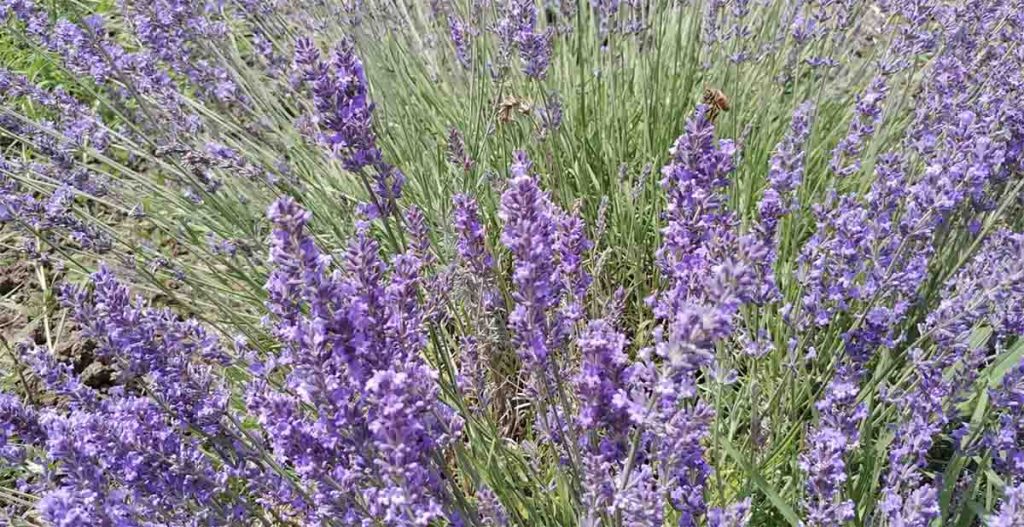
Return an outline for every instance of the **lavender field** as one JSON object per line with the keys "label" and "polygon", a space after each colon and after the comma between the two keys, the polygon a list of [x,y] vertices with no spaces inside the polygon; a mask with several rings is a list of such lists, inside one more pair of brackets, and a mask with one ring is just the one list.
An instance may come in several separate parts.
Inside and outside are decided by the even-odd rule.
{"label": "lavender field", "polygon": [[186,526],[580,526],[1024,527],[1024,0],[0,0],[0,525],[77,527]]}

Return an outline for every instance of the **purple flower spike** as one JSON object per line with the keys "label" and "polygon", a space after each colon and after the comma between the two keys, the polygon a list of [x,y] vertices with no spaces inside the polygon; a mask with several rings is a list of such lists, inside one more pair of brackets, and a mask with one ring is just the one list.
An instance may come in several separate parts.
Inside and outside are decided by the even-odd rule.
{"label": "purple flower spike", "polygon": [[25,446],[40,445],[46,437],[39,423],[39,414],[33,409],[25,405],[19,398],[6,393],[0,392],[0,459],[13,466],[23,462],[25,455]]}
{"label": "purple flower spike", "polygon": [[550,28],[541,32],[537,26],[537,17],[538,11],[534,0],[502,0],[507,3],[502,7],[502,17],[494,30],[499,35],[500,47],[499,53],[501,65],[507,65],[513,48],[518,48],[523,65],[523,73],[530,78],[540,80],[545,78],[550,62],[553,34]]}
{"label": "purple flower spike", "polygon": [[469,69],[471,66],[471,52],[469,38],[469,30],[459,16],[455,14],[450,14],[447,18],[451,40],[455,50],[456,57],[463,68]]}
{"label": "purple flower spike", "polygon": [[[437,464],[438,453],[458,431],[459,423],[438,400],[436,373],[422,359],[426,338],[424,313],[419,301],[426,232],[421,217],[410,209],[410,220],[416,235],[410,251],[396,256],[388,267],[381,258],[379,245],[371,238],[366,224],[359,224],[344,258],[344,270],[328,274],[329,259],[319,251],[305,228],[310,216],[289,197],[274,202],[268,214],[274,224],[271,251],[272,272],[268,284],[270,309],[278,338],[286,345],[279,363],[287,367],[286,384],[295,395],[272,391],[263,380],[253,383],[248,404],[266,430],[279,463],[293,466],[305,486],[322,490],[312,497],[308,513],[315,523],[341,518],[350,523],[363,521],[422,526],[447,516],[443,482]],[[317,415],[305,415],[303,405],[316,406]]]}
{"label": "purple flower spike", "polygon": [[454,197],[455,210],[454,219],[454,225],[457,235],[456,249],[460,259],[477,277],[485,278],[493,271],[494,261],[486,246],[486,233],[480,219],[479,211],[476,201],[466,195],[460,194]]}
{"label": "purple flower spike", "polygon": [[935,438],[949,421],[949,404],[952,388],[951,383],[943,378],[941,363],[922,361],[920,350],[914,350],[913,357],[918,383],[910,393],[904,394],[897,404],[909,410],[897,427],[893,442],[889,449],[889,466],[884,482],[879,509],[890,524],[927,527],[939,514],[938,499],[938,489],[934,483],[923,480],[922,471],[927,465],[927,455],[934,443]]}
{"label": "purple flower spike", "polygon": [[628,409],[616,401],[625,393],[629,361],[625,352],[626,338],[603,319],[590,323],[579,340],[582,357],[581,371],[576,380],[577,392],[580,399],[578,422],[581,430],[600,430],[603,435],[596,450],[602,456],[618,460],[624,455],[631,423]]}
{"label": "purple flower spike", "polygon": [[508,189],[502,196],[499,216],[505,224],[501,239],[515,259],[515,269],[512,280],[515,287],[513,295],[516,305],[510,316],[510,322],[514,331],[514,339],[520,356],[531,370],[546,365],[550,353],[552,332],[547,314],[557,305],[561,289],[556,270],[556,259],[553,251],[556,241],[557,220],[548,196],[541,190],[531,172],[531,164],[525,153],[520,151],[515,154],[511,170],[513,175]]}
{"label": "purple flower spike", "polygon": [[987,527],[1020,527],[1024,526],[1024,482],[1015,486],[1007,488],[1002,501],[997,512],[987,517]]}
{"label": "purple flower spike", "polygon": [[778,289],[775,281],[774,268],[776,259],[777,233],[779,220],[795,206],[794,190],[802,183],[804,170],[805,146],[810,133],[813,105],[808,101],[797,107],[793,114],[790,127],[783,139],[778,144],[769,162],[768,181],[769,185],[762,197],[758,207],[759,221],[755,228],[756,238],[748,242],[752,248],[756,247],[765,252],[764,258],[753,260],[762,284],[757,295],[759,304],[779,297]]}
{"label": "purple flower spike", "polygon": [[314,105],[317,112],[315,119],[321,131],[317,139],[333,153],[341,159],[347,168],[357,170],[367,166],[372,166],[381,161],[381,157],[372,128],[373,105],[368,98],[368,84],[362,64],[350,43],[344,41],[337,46],[328,63],[324,60],[318,47],[309,38],[300,38],[296,44],[295,63],[312,93]]}
{"label": "purple flower spike", "polygon": [[454,166],[460,168],[465,172],[470,172],[475,164],[466,149],[465,139],[460,131],[453,127],[449,129],[447,148],[447,160]]}
{"label": "purple flower spike", "polygon": [[860,170],[861,164],[860,157],[864,147],[871,140],[882,117],[882,106],[888,93],[888,88],[885,77],[876,77],[858,98],[855,108],[856,112],[850,124],[848,133],[834,149],[830,167],[838,176],[843,177],[851,175]]}
{"label": "purple flower spike", "polygon": [[810,133],[812,114],[814,108],[812,103],[808,101],[797,107],[793,114],[790,128],[783,139],[778,144],[769,162],[768,181],[769,185],[759,207],[761,223],[766,238],[773,241],[779,217],[787,212],[791,206],[782,201],[792,199],[791,193],[803,182],[805,151],[805,145]]}
{"label": "purple flower spike", "polygon": [[1000,386],[990,392],[993,406],[996,410],[995,428],[983,437],[983,443],[988,447],[991,454],[993,467],[1008,483],[1015,484],[1024,482],[1024,429],[1024,361],[1005,376]]}
{"label": "purple flower spike", "polygon": [[855,514],[853,501],[843,498],[847,477],[845,457],[858,446],[860,424],[866,416],[866,409],[863,404],[856,404],[856,398],[859,390],[858,375],[849,367],[841,366],[826,389],[824,398],[816,403],[819,414],[817,422],[807,437],[808,450],[801,454],[799,462],[801,469],[807,474],[806,493],[803,503],[806,513],[807,526],[838,527],[852,520]]}
{"label": "purple flower spike", "polygon": [[746,527],[750,520],[751,510],[751,498],[746,499],[730,505],[724,509],[712,509],[708,514],[708,527]]}
{"label": "purple flower spike", "polygon": [[754,287],[752,270],[748,264],[735,258],[739,251],[735,216],[725,208],[723,191],[728,184],[727,176],[733,169],[734,144],[728,140],[714,141],[714,126],[706,117],[706,107],[700,106],[671,151],[674,159],[662,169],[663,178],[661,184],[669,196],[665,214],[667,224],[662,230],[663,243],[655,255],[669,283],[667,288],[654,301],[654,315],[664,322],[660,353],[676,364],[695,369],[711,363],[707,357],[713,342],[730,334],[733,315],[742,302],[750,298]]}
{"label": "purple flower spike", "polygon": [[477,490],[477,507],[483,527],[505,527],[509,524],[507,512],[498,498],[490,488],[486,487],[482,487]]}
{"label": "purple flower spike", "polygon": [[664,492],[680,516],[679,526],[699,525],[708,511],[704,496],[704,485],[713,470],[705,459],[703,442],[709,433],[714,414],[711,408],[696,398],[697,376],[702,369],[714,366],[714,344],[732,334],[735,315],[742,304],[752,299],[756,288],[753,269],[744,259],[737,233],[738,221],[725,207],[724,192],[734,165],[735,145],[729,140],[715,141],[713,123],[707,118],[707,107],[701,105],[686,125],[684,134],[677,139],[671,151],[672,159],[662,170],[661,185],[668,197],[661,245],[656,256],[668,286],[650,300],[659,323],[654,332],[654,352],[664,360],[652,390],[657,399],[652,420],[655,443],[652,454],[658,461]]}
{"label": "purple flower spike", "polygon": [[312,118],[317,131],[316,140],[339,159],[347,169],[357,172],[367,168],[373,168],[372,180],[365,182],[369,186],[371,202],[365,209],[370,217],[386,216],[395,210],[395,203],[401,196],[406,178],[401,170],[385,162],[376,143],[376,137],[372,127],[374,104],[369,100],[368,83],[363,65],[350,41],[342,40],[333,51],[329,61],[325,61],[319,49],[311,39],[301,37],[296,44],[295,63],[304,81],[310,88],[316,113]]}

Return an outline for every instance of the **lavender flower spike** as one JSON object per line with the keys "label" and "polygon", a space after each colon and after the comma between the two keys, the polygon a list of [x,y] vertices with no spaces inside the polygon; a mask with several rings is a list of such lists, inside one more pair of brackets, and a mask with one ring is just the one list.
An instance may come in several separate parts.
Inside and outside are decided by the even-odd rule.
{"label": "lavender flower spike", "polygon": [[834,149],[830,167],[840,177],[850,176],[860,170],[861,164],[860,156],[866,143],[870,141],[882,116],[882,105],[888,92],[888,88],[884,77],[877,77],[871,82],[862,95],[858,96],[855,113],[847,134]]}
{"label": "lavender flower spike", "polygon": [[311,91],[316,114],[314,118],[320,129],[318,141],[341,159],[347,168],[354,170],[380,163],[381,157],[372,128],[373,103],[369,102],[367,81],[362,63],[355,53],[351,44],[343,41],[333,52],[330,63],[325,62],[318,47],[309,38],[300,38],[296,44],[295,59],[296,66]]}
{"label": "lavender flower spike", "polygon": [[510,54],[512,44],[518,48],[523,64],[523,71],[526,76],[533,79],[541,80],[545,78],[551,57],[552,33],[549,29],[541,32],[537,27],[537,17],[538,11],[534,0],[504,0],[509,3],[504,7],[503,19],[499,22],[497,30],[503,47],[502,54]]}
{"label": "lavender flower spike", "polygon": [[461,18],[456,14],[450,14],[447,19],[452,43],[455,49],[456,57],[463,68],[469,69],[471,66],[471,52],[469,38],[469,31]]}
{"label": "lavender flower spike", "polygon": [[1002,502],[997,512],[986,519],[986,523],[987,527],[1024,527],[1024,482],[1015,486],[1007,488]]}
{"label": "lavender flower spike", "polygon": [[920,350],[913,350],[913,358],[918,380],[917,386],[909,393],[901,394],[899,405],[910,410],[897,427],[895,438],[889,450],[889,463],[879,509],[890,525],[926,526],[939,515],[938,490],[933,482],[923,481],[922,472],[927,462],[927,454],[934,443],[934,439],[948,421],[948,403],[951,393],[951,382],[943,378],[942,371],[935,362],[925,361],[920,358]]}
{"label": "lavender flower spike", "polygon": [[666,289],[650,300],[659,323],[654,333],[655,353],[665,360],[657,385],[657,457],[665,493],[680,515],[679,526],[696,526],[705,515],[704,485],[713,470],[704,458],[703,442],[709,433],[713,410],[695,397],[698,371],[714,364],[714,345],[733,332],[733,319],[741,304],[750,299],[754,288],[752,268],[735,257],[740,251],[736,234],[737,220],[725,207],[724,192],[734,164],[735,145],[729,140],[715,141],[713,123],[707,118],[707,106],[700,105],[673,146],[671,162],[662,169],[662,185],[668,197],[665,213],[667,224],[662,230],[662,244],[656,255],[668,283]]}
{"label": "lavender flower spike", "polygon": [[762,304],[779,296],[774,274],[774,268],[777,257],[776,249],[777,245],[776,241],[778,226],[781,218],[795,206],[794,190],[802,183],[804,170],[805,147],[810,131],[813,104],[808,101],[800,105],[793,113],[790,128],[782,140],[778,144],[769,162],[768,187],[764,192],[758,207],[759,220],[754,230],[755,236],[748,240],[750,247],[757,248],[765,253],[763,257],[754,262],[761,282],[757,300]]}
{"label": "lavender flower spike", "polygon": [[723,509],[712,509],[708,514],[708,527],[746,527],[750,520],[751,510],[751,498],[746,498],[744,500],[734,503]]}
{"label": "lavender flower spike", "polygon": [[[345,256],[345,272],[326,273],[330,258],[319,252],[305,228],[310,215],[289,198],[281,198],[268,211],[274,225],[268,305],[274,315],[277,337],[286,344],[282,360],[291,366],[285,380],[297,397],[267,389],[266,382],[255,384],[248,403],[268,431],[278,462],[294,466],[303,483],[318,490],[308,514],[316,524],[331,518],[343,518],[345,523],[378,523],[422,526],[446,516],[443,481],[435,460],[459,426],[438,399],[436,374],[421,357],[426,341],[424,313],[419,302],[423,244],[393,258],[389,282],[386,267],[365,224],[360,224]],[[303,403],[317,407],[318,415],[308,417],[301,410]]]}
{"label": "lavender flower spike", "polygon": [[759,206],[761,225],[768,240],[772,241],[777,225],[779,217],[788,211],[789,205],[782,201],[802,183],[804,170],[805,144],[810,134],[811,116],[814,108],[812,102],[808,101],[800,105],[793,114],[790,127],[782,141],[779,142],[769,162],[768,182],[770,186],[766,190]]}
{"label": "lavender flower spike", "polygon": [[627,388],[626,382],[629,359],[625,352],[626,338],[605,320],[597,320],[590,323],[579,340],[582,357],[581,371],[576,380],[577,390],[580,401],[578,420],[581,429],[602,433],[596,450],[601,456],[616,460],[625,454],[626,442],[631,423],[628,408],[618,403],[616,398],[622,396]]}
{"label": "lavender flower spike", "polygon": [[824,398],[816,404],[819,414],[818,422],[806,438],[810,449],[800,455],[799,466],[807,474],[806,495],[803,503],[807,514],[806,518],[808,527],[838,527],[853,519],[855,513],[853,502],[843,498],[843,489],[847,480],[845,456],[857,447],[859,438],[858,430],[860,423],[866,416],[866,407],[855,402],[859,388],[855,371],[847,366],[841,366],[826,390]]}
{"label": "lavender flower spike", "polygon": [[545,364],[551,351],[551,330],[547,314],[557,305],[561,290],[556,271],[556,262],[553,250],[556,240],[557,223],[550,201],[530,172],[531,164],[524,151],[514,153],[511,179],[508,190],[502,195],[499,217],[506,223],[500,238],[516,258],[513,278],[515,307],[510,316],[515,341],[522,359],[533,369]]}
{"label": "lavender flower spike", "polygon": [[22,462],[25,456],[25,446],[40,444],[46,438],[39,424],[39,416],[36,411],[22,402],[19,398],[4,392],[0,392],[0,460],[13,465]]}
{"label": "lavender flower spike", "polygon": [[455,207],[454,220],[454,227],[457,233],[457,242],[456,247],[460,260],[478,277],[486,277],[493,271],[494,261],[486,246],[485,230],[480,219],[479,209],[475,200],[465,194],[458,194],[453,199]]}

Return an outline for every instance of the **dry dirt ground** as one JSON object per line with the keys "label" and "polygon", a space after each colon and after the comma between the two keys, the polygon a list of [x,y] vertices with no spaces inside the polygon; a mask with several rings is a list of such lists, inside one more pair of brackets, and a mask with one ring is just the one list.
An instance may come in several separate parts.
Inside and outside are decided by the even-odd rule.
{"label": "dry dirt ground", "polygon": [[13,389],[12,382],[16,385],[15,392],[37,391],[36,381],[18,357],[18,346],[53,346],[53,352],[58,359],[71,365],[87,385],[97,388],[108,386],[111,381],[111,369],[96,358],[94,352],[94,343],[82,337],[70,321],[64,315],[52,291],[43,290],[40,280],[41,275],[50,286],[60,278],[61,273],[46,265],[39,264],[26,258],[19,248],[6,243],[0,243],[0,373],[0,387]]}

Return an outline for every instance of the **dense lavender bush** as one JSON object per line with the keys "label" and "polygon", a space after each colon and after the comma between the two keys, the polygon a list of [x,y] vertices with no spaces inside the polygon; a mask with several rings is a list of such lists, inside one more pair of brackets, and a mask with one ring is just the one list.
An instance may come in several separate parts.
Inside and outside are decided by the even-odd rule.
{"label": "dense lavender bush", "polygon": [[1016,0],[851,1],[322,1],[181,0],[53,3],[1,0],[0,74],[0,258],[4,297],[0,379],[0,523],[15,525],[258,525],[903,526],[1024,525],[1024,44],[1024,3]]}

